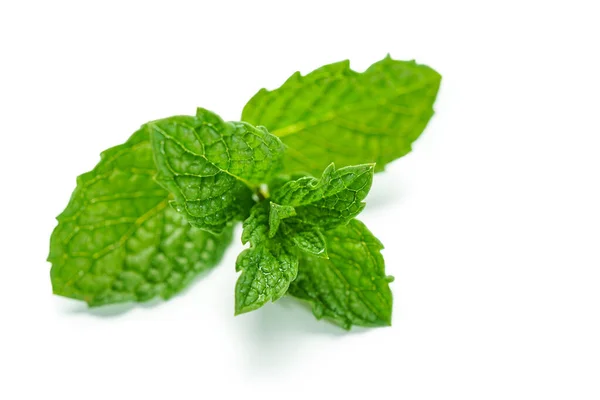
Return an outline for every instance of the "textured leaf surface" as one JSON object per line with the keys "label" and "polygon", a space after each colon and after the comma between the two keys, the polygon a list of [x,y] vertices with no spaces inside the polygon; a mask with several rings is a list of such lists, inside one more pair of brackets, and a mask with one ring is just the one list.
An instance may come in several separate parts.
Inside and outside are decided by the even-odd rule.
{"label": "textured leaf surface", "polygon": [[303,172],[316,176],[332,161],[339,167],[367,163],[376,163],[378,172],[383,170],[386,164],[410,152],[412,142],[419,137],[433,114],[433,106],[442,77],[431,68],[411,61],[397,61],[387,57],[360,73],[350,70],[348,61],[327,65],[316,70],[305,76],[295,73],[279,88],[273,91],[261,90],[248,102],[243,111],[241,119],[255,125],[263,125],[282,140],[289,148],[284,156],[284,171],[288,173]]}
{"label": "textured leaf surface", "polygon": [[300,261],[298,275],[289,288],[288,294],[307,301],[312,305],[314,315],[319,319],[324,317],[347,329],[354,325],[373,327],[391,325],[392,295],[388,284],[394,279],[385,275],[383,258],[379,251],[384,247],[360,221],[352,220],[346,225],[324,233],[328,248],[329,260],[304,253],[299,253]]}
{"label": "textured leaf surface", "polygon": [[287,220],[282,226],[282,230],[284,237],[291,241],[301,250],[318,256],[327,258],[326,240],[320,230],[314,226],[305,224],[297,220]]}
{"label": "textured leaf surface", "polygon": [[268,239],[269,225],[269,213],[270,205],[268,201],[263,201],[253,206],[247,219],[243,223],[243,229],[241,238],[243,244],[250,242],[253,247]]}
{"label": "textured leaf surface", "polygon": [[78,177],[76,188],[66,209],[58,218],[59,223],[51,237],[49,260],[52,264],[51,277],[54,294],[87,301],[91,306],[128,301],[145,301],[157,296],[168,298],[182,289],[199,273],[217,264],[231,240],[231,227],[227,229],[219,236],[191,227],[182,216],[167,205],[169,193],[152,179],[156,172],[148,132],[145,127],[138,131],[124,144],[107,150],[94,170]]}
{"label": "textured leaf surface", "polygon": [[[294,249],[298,234],[295,230],[289,231],[286,224],[287,218],[281,218],[284,215],[294,216],[293,207],[282,207],[267,200],[263,200],[251,209],[249,217],[243,223],[242,241],[244,244],[250,242],[250,248],[242,252],[237,260],[236,267],[238,271],[242,271],[236,286],[236,315],[257,309],[269,301],[275,301],[285,294],[290,284],[297,275],[298,257]],[[273,220],[277,221],[277,227],[271,236]],[[278,229],[280,225],[282,229]]]}
{"label": "textured leaf surface", "polygon": [[326,229],[331,229],[350,220],[359,214],[366,204],[362,200],[367,196],[372,183],[374,166],[370,164],[344,167],[336,170],[333,164],[330,164],[323,173],[321,178],[306,177],[291,181],[277,189],[272,196],[273,202],[294,207],[296,214],[295,218],[306,224],[314,225]]}
{"label": "textured leaf surface", "polygon": [[[287,247],[298,247],[298,249],[323,257],[327,257],[327,253],[325,240],[318,227],[304,223],[301,219],[297,218],[294,208],[290,206],[282,206],[266,200],[257,204],[252,208],[249,217],[243,222],[242,243],[247,244],[249,241],[253,247],[265,242],[278,243],[284,244]],[[282,215],[287,216],[282,219]],[[276,228],[274,228],[274,223],[276,223]]]}
{"label": "textured leaf surface", "polygon": [[275,240],[269,240],[243,251],[239,256],[236,263],[236,269],[242,272],[236,284],[235,305],[235,313],[239,314],[255,310],[270,301],[276,301],[286,293],[290,283],[295,279],[298,269],[298,258],[283,241]]}
{"label": "textured leaf surface", "polygon": [[177,116],[149,123],[156,162],[159,172],[158,181],[175,196],[175,208],[183,213],[192,225],[212,232],[218,233],[231,221],[245,218],[252,205],[252,190],[262,183],[267,181],[279,167],[284,148],[280,140],[261,127],[256,128],[247,123],[239,122],[225,122],[212,112],[202,109],[198,109],[196,116]]}
{"label": "textured leaf surface", "polygon": [[269,223],[269,237],[272,238],[274,237],[278,230],[282,220],[296,215],[294,207],[285,205],[280,205],[276,203],[270,202]]}

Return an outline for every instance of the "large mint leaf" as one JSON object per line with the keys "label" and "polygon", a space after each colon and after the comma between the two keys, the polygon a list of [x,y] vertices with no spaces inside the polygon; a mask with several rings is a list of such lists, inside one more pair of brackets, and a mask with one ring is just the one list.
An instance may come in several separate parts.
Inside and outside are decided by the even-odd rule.
{"label": "large mint leaf", "polygon": [[372,183],[374,166],[370,164],[344,167],[336,170],[333,164],[330,164],[323,173],[320,179],[305,177],[289,182],[282,186],[273,193],[272,200],[277,203],[294,207],[296,215],[289,221],[300,221],[305,224],[314,225],[324,229],[331,229],[350,220],[359,214],[366,204],[362,201],[367,195]]}
{"label": "large mint leaf", "polygon": [[353,220],[346,225],[324,232],[329,258],[320,258],[303,252],[299,253],[300,261],[297,278],[291,283],[288,294],[309,302],[312,306],[314,315],[319,319],[324,317],[348,330],[353,325],[372,327],[391,325],[392,295],[388,285],[394,278],[385,275],[383,258],[379,251],[384,247],[365,226],[361,221]]}
{"label": "large mint leaf", "polygon": [[153,180],[156,171],[147,127],[138,131],[124,144],[105,151],[99,163],[92,171],[80,176],[77,181],[77,186],[66,209],[58,218],[58,224],[51,237],[49,260],[52,264],[51,275],[54,294],[87,301],[91,306],[128,301],[145,301],[157,296],[167,298],[178,292],[200,273],[216,265],[221,258],[232,237],[231,227],[218,236],[190,226],[181,215],[168,206],[169,193]]}
{"label": "large mint leaf", "polygon": [[383,170],[386,164],[410,152],[412,144],[424,130],[433,113],[433,106],[442,77],[431,68],[414,62],[393,60],[388,56],[361,73],[350,70],[348,60],[324,66],[304,76],[296,72],[279,88],[273,91],[261,90],[246,104],[241,119],[255,125],[263,125],[273,134],[281,138],[288,147],[284,159],[284,173],[304,172],[316,177],[331,161],[340,167],[366,163],[376,163],[378,172]]}
{"label": "large mint leaf", "polygon": [[252,190],[268,180],[279,167],[284,148],[280,140],[262,127],[255,127],[243,122],[225,122],[212,112],[199,108],[195,116],[176,116],[149,123],[156,162],[159,172],[158,181],[175,196],[174,207],[185,215],[187,220],[195,227],[218,233],[231,221],[245,218],[252,205]]}

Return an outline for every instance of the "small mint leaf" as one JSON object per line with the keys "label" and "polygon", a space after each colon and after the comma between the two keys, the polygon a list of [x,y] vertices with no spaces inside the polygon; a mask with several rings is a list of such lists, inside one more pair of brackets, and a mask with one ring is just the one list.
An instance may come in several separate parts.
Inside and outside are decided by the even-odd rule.
{"label": "small mint leaf", "polygon": [[325,238],[319,229],[313,226],[302,223],[293,219],[289,219],[282,223],[282,230],[287,240],[291,240],[299,249],[319,257],[328,258]]}
{"label": "small mint leaf", "polygon": [[236,286],[236,314],[252,311],[260,307],[269,301],[275,301],[283,295],[297,274],[298,259],[293,242],[276,226],[274,236],[269,235],[272,225],[270,220],[276,220],[278,225],[284,226],[280,218],[291,213],[294,208],[275,205],[267,200],[258,203],[250,210],[250,214],[243,224],[242,240],[244,244],[250,242],[250,248],[243,251],[239,256],[236,263],[236,269],[242,272]]}
{"label": "small mint leaf", "polygon": [[[296,218],[292,212],[293,207],[279,205],[275,203],[266,200],[256,204],[251,210],[249,217],[243,222],[242,243],[245,244],[249,242],[253,247],[266,242],[275,243],[283,243],[290,248],[295,247],[299,249],[321,257],[327,257],[327,253],[325,241],[321,233],[317,227],[303,223],[300,219]],[[287,215],[290,214],[282,220],[281,215]],[[271,235],[272,230],[275,229],[275,234]],[[273,220],[277,221],[275,227]]]}
{"label": "small mint leaf", "polygon": [[305,177],[287,183],[275,191],[272,196],[272,201],[280,204],[294,207],[296,212],[296,219],[306,224],[313,225],[326,230],[334,228],[349,221],[360,213],[365,205],[362,201],[367,195],[372,183],[374,168],[374,164],[368,164],[353,166],[349,166],[336,170],[333,164],[330,164],[323,173],[320,179]]}
{"label": "small mint leaf", "polygon": [[298,269],[298,258],[283,241],[267,241],[243,251],[238,257],[235,269],[242,272],[236,284],[235,295],[235,315],[242,314],[259,308],[270,301],[276,301],[286,293],[290,284],[296,277]]}
{"label": "small mint leaf", "polygon": [[280,205],[272,202],[270,203],[269,222],[269,232],[268,234],[269,238],[273,238],[277,232],[280,224],[283,219],[295,216],[296,214],[294,207],[286,205]]}
{"label": "small mint leaf", "polygon": [[288,293],[293,296],[306,301],[312,305],[314,315],[319,319],[324,317],[346,329],[354,325],[370,327],[387,326],[391,325],[392,305],[392,295],[388,284],[394,279],[385,274],[385,262],[380,252],[383,247],[381,243],[366,227],[362,222],[354,219],[346,225],[323,233],[327,244],[329,259],[320,258],[305,252],[299,252],[300,261],[297,278],[291,283]]}
{"label": "small mint leaf", "polygon": [[269,201],[263,201],[256,204],[251,208],[248,218],[243,223],[243,229],[241,238],[243,244],[250,242],[253,247],[268,239],[269,223]]}
{"label": "small mint leaf", "polygon": [[207,110],[199,108],[195,116],[176,116],[149,123],[155,159],[159,172],[157,181],[173,194],[177,206],[193,226],[216,233],[222,231],[230,222],[245,218],[252,205],[252,190],[262,183],[269,180],[279,167],[284,148],[280,140],[262,127],[256,127],[244,122],[225,122],[217,115]]}

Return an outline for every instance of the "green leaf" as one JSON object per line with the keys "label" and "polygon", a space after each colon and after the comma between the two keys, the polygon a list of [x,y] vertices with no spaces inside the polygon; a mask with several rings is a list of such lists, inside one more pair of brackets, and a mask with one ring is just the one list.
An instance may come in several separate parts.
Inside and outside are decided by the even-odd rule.
{"label": "green leaf", "polygon": [[290,240],[301,250],[320,257],[328,258],[325,238],[319,229],[314,226],[305,224],[295,219],[291,219],[282,224],[283,233],[288,240]]}
{"label": "green leaf", "polygon": [[323,66],[305,76],[295,73],[279,88],[273,91],[261,90],[246,104],[241,119],[252,124],[265,126],[273,134],[281,138],[288,147],[284,159],[284,173],[304,172],[316,177],[331,161],[340,167],[366,163],[376,163],[378,172],[383,170],[386,164],[410,152],[412,144],[424,130],[433,113],[433,106],[442,77],[431,68],[414,62],[393,60],[388,56],[361,73],[351,70],[348,61]]}
{"label": "green leaf", "polygon": [[268,192],[273,193],[281,187],[290,181],[295,180],[306,177],[311,175],[304,173],[296,173],[292,174],[278,174],[271,179],[268,183]]}
{"label": "green leaf", "polygon": [[250,242],[253,247],[265,242],[277,242],[284,243],[288,248],[292,247],[296,247],[303,251],[326,258],[327,253],[325,240],[318,227],[311,225],[305,223],[296,216],[294,208],[290,206],[283,206],[266,200],[257,204],[252,208],[249,217],[243,222],[242,243],[245,244]]}
{"label": "green leaf", "polygon": [[295,216],[296,214],[294,207],[289,206],[285,205],[280,205],[272,202],[270,203],[269,222],[269,232],[268,237],[273,238],[277,232],[281,222],[283,219]]}
{"label": "green leaf", "polygon": [[392,295],[388,285],[394,278],[385,275],[383,258],[379,251],[384,247],[360,221],[352,220],[346,225],[323,233],[328,247],[329,259],[320,258],[306,253],[299,253],[300,261],[298,275],[289,288],[288,294],[311,303],[314,315],[319,319],[324,317],[349,330],[352,325],[371,327],[391,325],[392,303]]}
{"label": "green leaf", "polygon": [[77,181],[77,186],[66,209],[58,218],[58,224],[51,237],[49,260],[52,264],[51,275],[53,290],[55,294],[85,301],[92,306],[129,301],[145,301],[157,296],[168,298],[187,286],[194,277],[218,263],[232,238],[232,230],[230,226],[219,236],[191,227],[182,216],[168,206],[169,193],[152,179],[156,172],[147,127],[142,127],[125,144],[111,148],[103,153],[100,162],[92,171],[80,176]]}
{"label": "green leaf", "polygon": [[264,127],[255,127],[245,122],[225,122],[212,112],[199,108],[195,116],[176,116],[149,123],[156,164],[159,171],[158,181],[175,196],[174,207],[185,215],[187,219],[193,226],[213,232],[219,233],[232,221],[244,219],[253,203],[252,191],[262,183],[268,181],[278,168],[285,147],[278,138],[272,135]]}
{"label": "green leaf", "polygon": [[[243,223],[242,241],[244,244],[250,242],[251,247],[243,251],[238,258],[236,264],[236,269],[242,272],[236,286],[236,315],[257,309],[269,301],[275,301],[285,294],[290,284],[297,275],[298,258],[294,250],[296,231],[288,232],[286,222],[288,217],[294,215],[292,207],[285,207],[272,203],[268,200],[263,200],[252,208],[249,216]],[[277,227],[273,230],[273,221],[276,221]],[[278,229],[280,225],[284,230]]]}
{"label": "green leaf", "polygon": [[269,201],[263,201],[253,206],[247,219],[243,223],[243,229],[241,238],[243,244],[250,242],[253,247],[268,239],[269,225]]}
{"label": "green leaf", "polygon": [[295,207],[296,219],[306,224],[314,225],[324,229],[332,229],[339,225],[344,224],[359,214],[366,204],[362,201],[366,196],[372,184],[374,165],[370,164],[344,167],[336,170],[334,165],[330,164],[323,173],[321,178],[306,177],[291,181],[277,189],[272,196],[272,200],[279,204]]}
{"label": "green leaf", "polygon": [[235,305],[235,315],[245,313],[259,308],[269,301],[275,301],[282,297],[287,291],[290,283],[295,279],[298,269],[298,258],[284,241],[276,240],[269,240],[243,251],[239,256],[236,263],[236,270],[243,271],[236,284]]}

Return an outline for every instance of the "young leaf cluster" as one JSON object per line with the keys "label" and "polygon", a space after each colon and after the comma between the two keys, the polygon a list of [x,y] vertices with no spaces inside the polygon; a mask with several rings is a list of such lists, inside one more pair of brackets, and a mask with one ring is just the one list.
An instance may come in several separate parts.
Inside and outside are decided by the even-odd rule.
{"label": "young leaf cluster", "polygon": [[347,61],[328,65],[302,76],[297,72],[278,89],[272,91],[260,90],[245,106],[241,121],[226,122],[213,112],[199,107],[194,116],[175,116],[146,123],[123,144],[105,151],[95,169],[78,177],[77,186],[65,210],[60,215],[50,241],[51,280],[54,293],[87,302],[91,306],[131,301],[143,302],[158,296],[167,299],[188,286],[199,274],[217,265],[231,241],[234,224],[243,222],[242,243],[249,245],[237,257],[236,270],[240,273],[235,289],[235,314],[253,311],[288,294],[310,304],[316,318],[326,318],[348,330],[354,325],[371,327],[391,325],[392,297],[381,251],[384,247],[357,217],[363,209],[375,172],[382,171],[387,163],[407,154],[433,114],[433,106],[441,77],[428,66],[394,60],[388,56],[360,74],[351,70]]}

